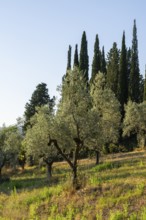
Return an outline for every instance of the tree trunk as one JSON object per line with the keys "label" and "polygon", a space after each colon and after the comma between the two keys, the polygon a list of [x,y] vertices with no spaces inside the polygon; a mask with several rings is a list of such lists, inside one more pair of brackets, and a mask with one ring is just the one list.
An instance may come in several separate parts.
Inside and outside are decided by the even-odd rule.
{"label": "tree trunk", "polygon": [[78,185],[77,176],[77,166],[74,166],[72,170],[73,174],[72,185],[73,183],[73,188],[77,189]]}
{"label": "tree trunk", "polygon": [[96,160],[95,165],[98,165],[99,163],[99,158],[100,154],[99,151],[95,151],[96,156]]}
{"label": "tree trunk", "polygon": [[74,189],[78,189],[79,186],[77,176],[77,161],[80,147],[79,149],[79,145],[78,140],[75,140],[76,144],[76,147],[74,152],[73,153],[73,164],[72,168],[73,176],[72,182],[73,186]]}
{"label": "tree trunk", "polygon": [[25,163],[22,163],[21,165],[22,171],[24,171]]}
{"label": "tree trunk", "polygon": [[0,167],[0,181],[1,183],[2,175],[2,167]]}
{"label": "tree trunk", "polygon": [[33,156],[31,154],[28,159],[28,162],[29,166],[33,166],[34,164]]}
{"label": "tree trunk", "polygon": [[52,168],[53,162],[46,162],[47,168],[47,178],[49,182],[51,181],[52,173]]}
{"label": "tree trunk", "polygon": [[2,179],[2,169],[4,166],[6,161],[5,157],[4,157],[0,165],[0,183]]}
{"label": "tree trunk", "polygon": [[52,138],[51,140],[49,136],[49,140],[48,146],[49,146],[53,143],[56,148],[57,149],[59,154],[65,159],[71,168],[72,170],[72,181],[73,187],[74,189],[78,189],[79,187],[78,181],[77,178],[77,160],[79,156],[79,152],[81,148],[83,143],[81,142],[79,138],[74,138],[75,144],[76,142],[76,147],[73,153],[73,161],[70,161],[72,160],[68,157],[66,155],[59,146],[57,140],[53,139]]}
{"label": "tree trunk", "polygon": [[25,166],[26,161],[26,157],[24,153],[23,153],[19,159],[18,157],[18,160],[19,164],[22,169],[23,171]]}

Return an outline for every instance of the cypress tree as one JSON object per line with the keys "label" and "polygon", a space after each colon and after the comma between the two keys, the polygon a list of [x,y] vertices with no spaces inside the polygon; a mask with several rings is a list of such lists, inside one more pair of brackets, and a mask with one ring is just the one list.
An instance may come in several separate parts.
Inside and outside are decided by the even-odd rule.
{"label": "cypress tree", "polygon": [[[146,101],[146,69],[145,69],[145,79],[144,79],[144,94],[143,94],[143,101]],[[146,68],[146,67],[145,67]]]}
{"label": "cypress tree", "polygon": [[124,108],[124,104],[127,103],[128,97],[128,78],[127,61],[127,52],[125,42],[125,32],[123,32],[122,43],[121,51],[120,55],[119,70],[118,87],[118,98],[121,104],[122,108],[123,110]]}
{"label": "cypress tree", "polygon": [[104,46],[102,47],[101,60],[101,72],[105,74],[106,74],[107,70],[106,72],[106,62],[105,57]]}
{"label": "cypress tree", "polygon": [[79,67],[78,53],[78,45],[76,43],[75,47],[74,60],[74,67]]}
{"label": "cypress tree", "polygon": [[144,86],[144,79],[142,74],[140,74],[139,88],[139,101],[140,103],[143,102]]}
{"label": "cypress tree", "polygon": [[92,83],[96,75],[101,69],[101,52],[99,46],[99,40],[98,35],[97,33],[95,40],[94,49],[94,53],[92,65],[91,81]]}
{"label": "cypress tree", "polygon": [[129,99],[130,97],[131,101],[137,102],[141,101],[139,100],[140,98],[140,78],[139,65],[138,52],[138,48],[137,31],[136,22],[134,19],[133,34],[132,44],[131,57],[131,66],[130,70],[129,87]]}
{"label": "cypress tree", "polygon": [[130,47],[127,51],[127,70],[128,84],[128,98],[129,96],[129,82],[130,76],[131,62],[131,49]]}
{"label": "cypress tree", "polygon": [[82,71],[86,80],[87,83],[88,81],[88,77],[89,79],[88,74],[88,68],[89,66],[88,61],[89,63],[88,53],[87,44],[86,33],[84,30],[81,41],[80,56],[79,66],[79,70]]}
{"label": "cypress tree", "polygon": [[109,87],[110,89],[111,87],[111,89],[115,94],[117,98],[118,96],[118,85],[119,69],[119,51],[117,47],[117,42],[116,44],[114,41],[113,46],[108,54],[107,69],[107,83]]}
{"label": "cypress tree", "polygon": [[71,49],[72,49],[70,45],[69,46],[67,60],[67,70],[70,70],[71,68]]}

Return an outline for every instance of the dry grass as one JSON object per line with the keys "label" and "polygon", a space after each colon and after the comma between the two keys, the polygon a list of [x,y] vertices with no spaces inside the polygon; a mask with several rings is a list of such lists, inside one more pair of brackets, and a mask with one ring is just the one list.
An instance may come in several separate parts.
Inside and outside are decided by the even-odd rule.
{"label": "dry grass", "polygon": [[14,220],[24,219],[64,220],[62,219],[73,220],[123,220],[127,219],[132,220],[146,220],[146,151],[138,151],[136,152],[115,154],[100,158],[102,162],[99,166],[94,166],[94,160],[91,159],[79,161],[79,176],[82,187],[80,190],[76,191],[71,187],[71,174],[68,165],[64,162],[54,164],[53,171],[53,176],[51,184],[46,181],[44,168],[40,169],[35,167],[31,168],[27,168],[24,172],[18,170],[17,174],[13,172],[10,183],[0,184],[0,220],[9,219]]}

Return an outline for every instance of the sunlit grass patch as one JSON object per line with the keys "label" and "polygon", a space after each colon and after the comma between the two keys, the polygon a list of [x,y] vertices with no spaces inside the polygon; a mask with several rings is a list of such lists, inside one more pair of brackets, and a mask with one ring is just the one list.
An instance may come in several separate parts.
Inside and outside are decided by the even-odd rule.
{"label": "sunlit grass patch", "polygon": [[46,178],[46,167],[39,168],[37,167],[28,168],[27,166],[25,171],[19,171],[11,176],[11,180],[0,185],[0,220],[5,220],[9,219],[16,220],[22,219],[26,220],[31,219],[68,220],[116,220],[120,219],[137,220],[146,220],[146,159],[140,151],[140,158],[132,153],[129,157],[127,152],[124,156],[118,154],[118,159],[114,154],[114,159],[106,158],[105,163],[102,158],[102,163],[97,166],[94,165],[94,160],[81,160],[78,167],[79,181],[82,187],[76,192],[71,186],[71,178],[72,178],[69,166],[64,162],[54,164],[52,181],[49,184]]}

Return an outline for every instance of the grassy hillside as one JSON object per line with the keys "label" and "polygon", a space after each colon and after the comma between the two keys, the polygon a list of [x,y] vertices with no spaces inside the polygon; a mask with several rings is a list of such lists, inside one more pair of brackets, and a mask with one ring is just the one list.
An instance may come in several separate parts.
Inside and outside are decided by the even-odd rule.
{"label": "grassy hillside", "polygon": [[102,162],[99,166],[94,166],[94,160],[81,160],[79,164],[79,174],[82,184],[82,188],[75,192],[71,187],[71,181],[70,183],[71,175],[70,170],[67,164],[63,162],[54,164],[52,182],[48,183],[46,179],[46,172],[44,167],[40,169],[35,167],[28,168],[24,171],[19,171],[15,174],[11,174],[11,182],[6,182],[0,185],[0,220],[7,219],[16,220],[21,219],[42,220],[73,220],[71,219],[80,220],[123,220],[127,219],[132,220],[146,220],[146,152],[136,152],[111,155],[105,158],[102,158]]}

